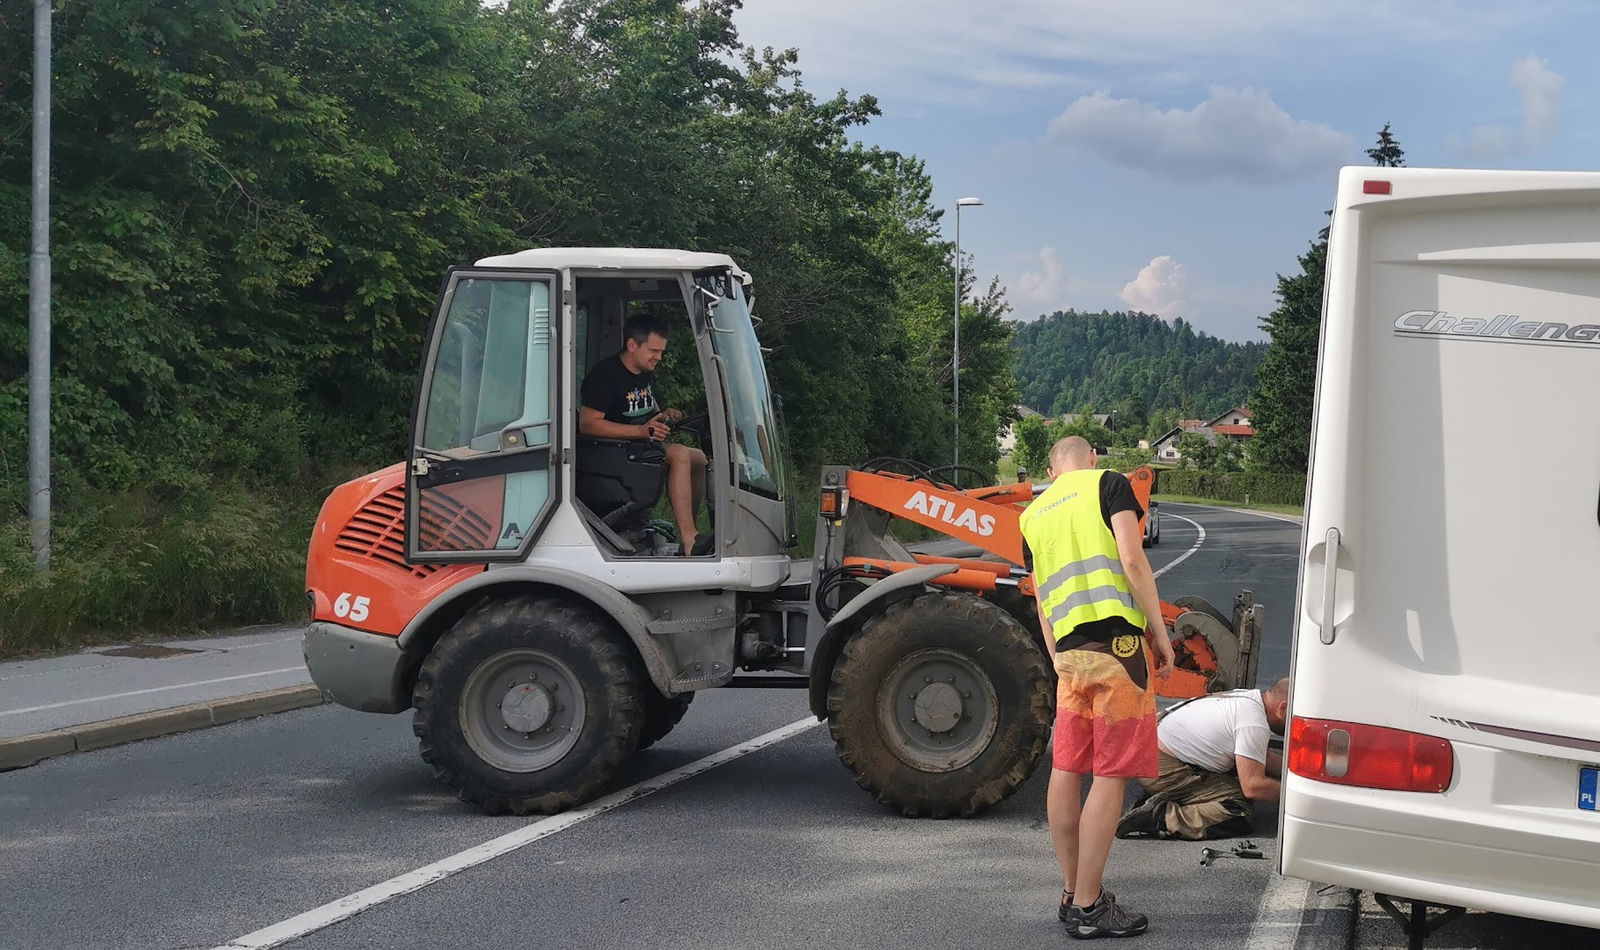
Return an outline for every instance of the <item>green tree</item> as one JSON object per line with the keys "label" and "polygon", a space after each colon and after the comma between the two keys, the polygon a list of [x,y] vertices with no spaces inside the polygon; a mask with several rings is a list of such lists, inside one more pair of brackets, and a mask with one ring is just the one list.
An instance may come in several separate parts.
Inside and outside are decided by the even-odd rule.
{"label": "green tree", "polygon": [[1041,416],[1026,416],[1019,420],[1014,426],[1015,440],[1013,455],[1019,468],[1027,470],[1037,481],[1042,478],[1048,467],[1048,454],[1053,444],[1050,428]]}
{"label": "green tree", "polygon": [[[1327,228],[1299,259],[1301,273],[1288,277],[1278,275],[1277,308],[1260,322],[1271,341],[1257,376],[1259,384],[1250,398],[1257,433],[1251,452],[1251,465],[1267,471],[1302,472],[1307,468],[1315,384],[1317,348],[1321,327],[1324,280],[1327,251]],[[1377,145],[1366,152],[1379,167],[1404,165],[1404,152],[1386,124],[1379,133]]]}
{"label": "green tree", "polygon": [[1378,139],[1375,146],[1366,150],[1366,154],[1377,167],[1400,167],[1405,165],[1404,152],[1397,139],[1390,132],[1391,124],[1386,122],[1378,134]]}

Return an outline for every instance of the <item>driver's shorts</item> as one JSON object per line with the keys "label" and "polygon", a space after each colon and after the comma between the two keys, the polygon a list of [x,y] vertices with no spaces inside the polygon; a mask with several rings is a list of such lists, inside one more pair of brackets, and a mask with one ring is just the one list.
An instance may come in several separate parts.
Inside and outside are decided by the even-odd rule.
{"label": "driver's shorts", "polygon": [[[1058,674],[1057,709],[1053,740],[1053,769],[1060,771],[1110,777],[1153,778],[1159,774],[1155,695],[1149,672],[1153,667],[1149,650],[1141,635],[1138,654],[1119,659],[1107,644],[1091,643],[1079,648],[1058,651],[1054,662]],[[1132,670],[1127,667],[1142,663],[1144,668]]]}

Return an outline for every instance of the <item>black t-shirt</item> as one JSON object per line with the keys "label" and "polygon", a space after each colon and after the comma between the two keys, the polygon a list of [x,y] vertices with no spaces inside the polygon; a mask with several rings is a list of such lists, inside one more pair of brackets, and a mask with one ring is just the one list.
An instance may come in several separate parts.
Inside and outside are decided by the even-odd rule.
{"label": "black t-shirt", "polygon": [[653,389],[653,373],[633,373],[622,362],[619,354],[601,361],[586,375],[581,386],[581,402],[584,407],[603,412],[606,420],[613,423],[628,425],[640,425],[660,411]]}
{"label": "black t-shirt", "polygon": [[[1132,511],[1137,519],[1144,516],[1144,508],[1140,505],[1129,481],[1123,474],[1106,469],[1099,482],[1099,495],[1101,514],[1106,527],[1110,530],[1112,516],[1123,511]],[[1058,650],[1077,649],[1088,643],[1107,644],[1115,637],[1130,634],[1138,635],[1142,633],[1121,617],[1079,624],[1072,632],[1056,641]],[[1033,569],[1032,554],[1024,540],[1024,567],[1031,573]]]}

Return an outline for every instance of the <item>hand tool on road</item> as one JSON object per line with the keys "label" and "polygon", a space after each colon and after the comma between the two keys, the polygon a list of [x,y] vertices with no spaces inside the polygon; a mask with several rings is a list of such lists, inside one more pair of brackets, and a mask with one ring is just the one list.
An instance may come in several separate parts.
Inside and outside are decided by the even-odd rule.
{"label": "hand tool on road", "polygon": [[1201,867],[1209,867],[1217,858],[1260,859],[1265,859],[1262,851],[1252,846],[1245,847],[1254,843],[1246,842],[1227,851],[1220,851],[1210,847],[1202,848],[1202,857],[1200,863]]}

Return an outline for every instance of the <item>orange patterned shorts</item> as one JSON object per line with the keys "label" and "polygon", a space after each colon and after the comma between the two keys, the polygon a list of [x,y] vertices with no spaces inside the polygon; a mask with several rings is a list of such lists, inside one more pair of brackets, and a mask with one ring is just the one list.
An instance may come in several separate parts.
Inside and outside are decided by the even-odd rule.
{"label": "orange patterned shorts", "polygon": [[[1108,645],[1095,643],[1083,648],[1058,651],[1054,663],[1058,674],[1057,709],[1053,741],[1053,769],[1060,771],[1110,777],[1154,778],[1159,775],[1155,696],[1148,672],[1153,668],[1148,648],[1139,637],[1139,655],[1118,659]],[[1143,670],[1129,670],[1128,665],[1142,662]]]}

